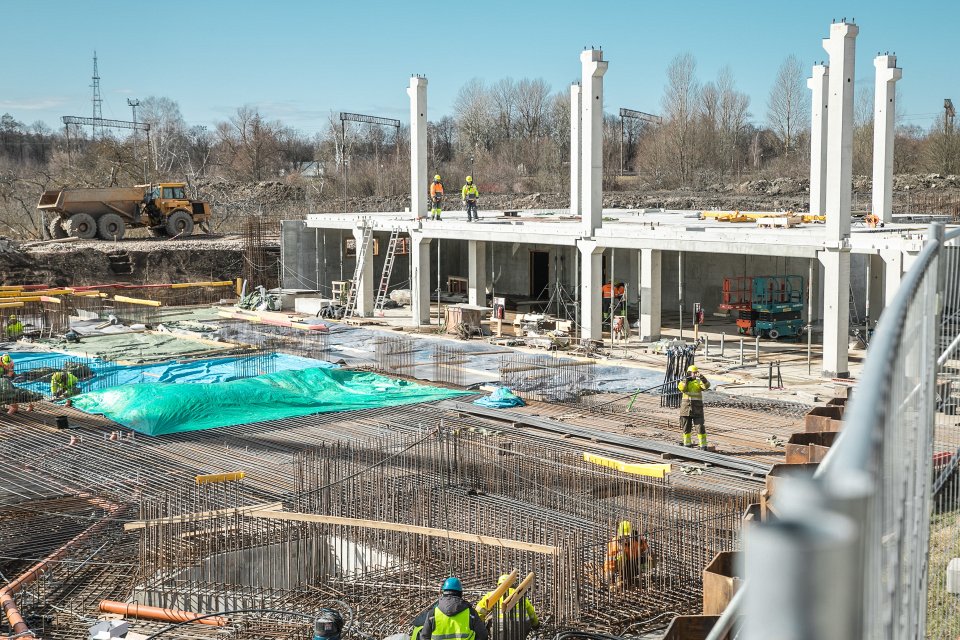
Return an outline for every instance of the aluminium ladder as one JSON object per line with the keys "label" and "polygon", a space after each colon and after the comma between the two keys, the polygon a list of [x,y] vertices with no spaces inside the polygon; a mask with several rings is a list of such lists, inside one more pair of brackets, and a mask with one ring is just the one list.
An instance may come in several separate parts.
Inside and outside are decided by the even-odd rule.
{"label": "aluminium ladder", "polygon": [[364,226],[361,240],[357,243],[356,250],[356,267],[353,279],[351,281],[350,287],[343,315],[344,319],[351,318],[355,313],[358,295],[358,289],[368,255],[369,248],[372,243],[373,231],[372,227]]}
{"label": "aluminium ladder", "polygon": [[374,313],[383,316],[384,307],[388,294],[388,290],[396,253],[400,239],[400,232],[399,228],[392,229],[385,257],[382,274],[374,306]]}

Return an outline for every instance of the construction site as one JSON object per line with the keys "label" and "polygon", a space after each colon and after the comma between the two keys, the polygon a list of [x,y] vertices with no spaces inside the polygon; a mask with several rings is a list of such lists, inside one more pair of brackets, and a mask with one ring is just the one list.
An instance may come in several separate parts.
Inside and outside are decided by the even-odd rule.
{"label": "construction site", "polygon": [[[46,191],[39,200],[52,240],[0,246],[0,374],[0,610],[0,639],[326,639],[319,624],[332,609],[344,620],[343,638],[411,640],[448,579],[455,576],[493,638],[692,640],[777,637],[960,638],[960,435],[956,352],[960,339],[960,257],[954,216],[925,208],[895,213],[892,198],[896,55],[877,55],[873,193],[866,213],[852,211],[850,153],[856,23],[832,23],[823,44],[830,61],[812,68],[810,194],[805,212],[603,207],[603,87],[610,64],[598,48],[579,54],[581,81],[570,86],[570,207],[481,210],[475,221],[457,210],[428,220],[427,77],[410,77],[410,207],[405,211],[245,215],[229,237],[209,232],[210,204],[185,198],[183,183]],[[779,596],[764,580],[784,565],[783,594],[804,586],[786,576],[813,554],[749,554],[775,547],[760,532],[798,529],[799,505],[821,505],[808,486],[857,456],[836,449],[887,418],[898,425],[928,425],[884,439],[881,469],[898,464],[893,448],[917,452],[913,468],[904,452],[894,501],[882,495],[885,522],[911,520],[911,533],[849,555],[877,560],[852,581],[873,577],[904,604],[877,625],[827,627],[822,609],[783,615],[817,620],[804,634],[783,635],[743,599]],[[695,379],[703,389],[701,437],[683,431]],[[826,516],[808,548],[836,548]],[[881,369],[900,375],[888,394],[869,385]],[[924,586],[908,597],[885,582],[915,569],[923,566],[901,582]],[[910,294],[937,307],[931,314],[902,311]],[[634,568],[622,561],[627,538],[645,550]],[[129,228],[145,228],[155,239],[123,237]],[[855,611],[880,608],[869,591]],[[891,411],[865,420],[869,410],[889,402]],[[907,346],[890,346],[898,328]]]}

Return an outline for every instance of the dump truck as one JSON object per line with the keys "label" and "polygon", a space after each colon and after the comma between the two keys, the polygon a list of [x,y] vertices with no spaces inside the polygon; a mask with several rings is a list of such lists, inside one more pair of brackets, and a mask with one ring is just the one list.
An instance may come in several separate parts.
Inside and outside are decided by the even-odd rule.
{"label": "dump truck", "polygon": [[115,188],[79,188],[44,191],[36,208],[48,215],[53,214],[47,225],[52,239],[65,238],[69,236],[85,239],[97,237],[107,240],[118,240],[124,236],[127,228],[147,227],[154,236],[162,237],[189,236],[197,225],[205,225],[211,215],[208,203],[187,198],[185,183],[168,182]]}

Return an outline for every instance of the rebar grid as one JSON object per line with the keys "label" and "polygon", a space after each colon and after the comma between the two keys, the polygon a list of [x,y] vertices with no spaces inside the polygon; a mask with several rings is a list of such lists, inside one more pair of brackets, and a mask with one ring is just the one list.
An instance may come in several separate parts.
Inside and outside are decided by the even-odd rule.
{"label": "rebar grid", "polygon": [[236,344],[248,345],[260,350],[266,350],[320,360],[326,359],[329,354],[329,332],[319,330],[292,330],[265,324],[253,324],[243,320],[221,320],[219,334],[223,339]]}
{"label": "rebar grid", "polygon": [[501,356],[499,371],[500,381],[525,400],[536,400],[577,404],[586,396],[596,392],[595,373],[595,366],[593,362],[557,358],[545,355],[529,355],[517,353]]}
{"label": "rebar grid", "polygon": [[383,373],[410,376],[414,365],[414,354],[419,350],[414,347],[414,341],[411,337],[391,336],[385,336],[377,339],[374,343],[377,370]]}
{"label": "rebar grid", "polygon": [[459,366],[466,363],[464,349],[438,341],[434,346],[431,356],[432,364],[432,378],[434,382],[456,387],[463,387],[463,369]]}
{"label": "rebar grid", "polygon": [[112,300],[113,314],[121,323],[129,325],[135,324],[139,324],[152,327],[156,325],[160,316],[160,307],[148,304],[144,304],[132,303],[119,300]]}

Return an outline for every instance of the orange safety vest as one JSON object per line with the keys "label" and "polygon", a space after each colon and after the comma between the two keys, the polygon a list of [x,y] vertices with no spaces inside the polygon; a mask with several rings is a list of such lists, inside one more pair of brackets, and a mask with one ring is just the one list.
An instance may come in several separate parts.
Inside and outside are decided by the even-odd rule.
{"label": "orange safety vest", "polygon": [[442,183],[437,182],[433,182],[430,186],[430,193],[431,197],[435,197],[437,195],[443,195],[444,191],[443,188]]}
{"label": "orange safety vest", "polygon": [[630,536],[626,541],[619,537],[611,540],[608,544],[607,554],[604,566],[606,572],[622,571],[632,566],[637,567],[646,563],[646,557],[650,548],[644,538],[636,536]]}
{"label": "orange safety vest", "polygon": [[602,294],[603,298],[607,299],[611,298],[612,294],[612,288],[609,282],[604,284],[602,288]]}

